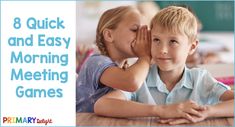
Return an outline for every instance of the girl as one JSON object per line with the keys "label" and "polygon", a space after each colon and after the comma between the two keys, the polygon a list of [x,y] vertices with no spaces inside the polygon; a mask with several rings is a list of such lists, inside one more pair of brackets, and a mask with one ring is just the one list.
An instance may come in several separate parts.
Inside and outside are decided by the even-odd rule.
{"label": "girl", "polygon": [[[151,43],[149,35],[147,30],[147,26],[140,27],[141,21],[141,16],[138,10],[132,7],[128,6],[122,6],[106,11],[101,17],[97,28],[96,37],[96,43],[101,53],[91,56],[82,67],[79,73],[76,84],[76,112],[94,112],[94,105],[97,100],[101,97],[114,89],[120,89],[126,91],[133,92],[137,90],[142,84],[146,77],[150,66],[151,52]],[[126,69],[122,69],[123,64],[126,59],[132,57],[136,57],[137,55],[138,59],[136,63],[130,67]]]}

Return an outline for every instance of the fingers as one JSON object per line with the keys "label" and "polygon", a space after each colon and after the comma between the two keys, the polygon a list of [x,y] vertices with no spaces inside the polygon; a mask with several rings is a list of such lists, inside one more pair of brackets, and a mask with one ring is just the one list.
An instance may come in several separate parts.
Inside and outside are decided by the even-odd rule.
{"label": "fingers", "polygon": [[190,103],[194,109],[199,110],[206,110],[206,107],[204,106],[199,105],[195,102],[191,100],[189,100],[188,103]]}
{"label": "fingers", "polygon": [[148,35],[147,26],[145,25],[143,26],[141,26],[138,33],[138,39],[142,41],[148,40]]}
{"label": "fingers", "polygon": [[150,45],[152,40],[151,37],[151,32],[152,31],[148,30],[148,41]]}
{"label": "fingers", "polygon": [[138,57],[145,57],[147,56],[151,58],[151,42],[149,41],[150,39],[149,30],[148,32],[148,27],[145,25],[140,27],[139,28],[137,32],[136,40],[131,43],[131,47],[134,54]]}
{"label": "fingers", "polygon": [[202,113],[200,111],[196,110],[191,107],[189,107],[189,108],[184,110],[183,112],[183,116],[182,117],[187,119],[193,122],[194,121],[193,116],[196,117],[202,117]]}
{"label": "fingers", "polygon": [[201,111],[203,111],[207,109],[206,106],[203,106],[199,105],[194,108],[195,109]]}
{"label": "fingers", "polygon": [[179,118],[177,119],[161,119],[160,118],[159,123],[164,124],[168,124],[172,125],[181,124],[192,123],[188,120],[183,118]]}
{"label": "fingers", "polygon": [[140,26],[137,32],[137,35],[136,40],[134,44],[131,46],[134,47],[137,43],[137,45],[140,44],[143,39],[144,34],[143,36],[144,33],[143,29],[145,29],[143,27],[145,26],[141,26],[141,28]]}
{"label": "fingers", "polygon": [[137,32],[137,41],[135,42],[138,42],[141,38],[141,34],[142,26],[140,27],[139,28]]}
{"label": "fingers", "polygon": [[185,107],[184,110],[185,113],[190,113],[188,114],[194,115],[199,117],[203,116],[202,115],[200,111],[206,110],[206,107],[204,106],[199,105],[195,102],[191,100],[190,100],[183,104],[184,106],[182,107]]}
{"label": "fingers", "polygon": [[187,113],[185,113],[182,117],[192,122],[194,122],[194,120],[192,116]]}
{"label": "fingers", "polygon": [[190,123],[190,121],[186,119],[177,119],[173,121],[168,122],[170,123],[169,124],[173,125],[180,124]]}
{"label": "fingers", "polygon": [[188,109],[190,110],[186,112],[189,113],[192,115],[194,115],[198,117],[201,117],[202,115],[199,111],[192,109]]}
{"label": "fingers", "polygon": [[159,122],[163,124],[165,124],[175,120],[176,119],[160,119]]}
{"label": "fingers", "polygon": [[148,35],[147,26],[144,26],[143,33],[143,39],[144,41],[148,41]]}
{"label": "fingers", "polygon": [[180,116],[180,118],[184,118],[192,122],[194,122],[195,121],[192,115],[191,115],[187,112],[185,112],[183,111]]}
{"label": "fingers", "polygon": [[181,121],[186,121],[186,120],[188,121],[183,123],[192,123],[190,122],[195,123],[201,121],[207,118],[205,117],[201,116],[203,117],[198,117],[187,114],[185,116],[187,117],[183,117],[186,119]]}
{"label": "fingers", "polygon": [[142,26],[141,29],[140,40],[143,41],[144,39],[144,28],[146,27]]}

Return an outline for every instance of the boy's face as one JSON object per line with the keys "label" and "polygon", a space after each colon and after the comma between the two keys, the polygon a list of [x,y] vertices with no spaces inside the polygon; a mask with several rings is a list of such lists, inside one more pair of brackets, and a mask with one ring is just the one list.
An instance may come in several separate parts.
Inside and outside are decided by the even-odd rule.
{"label": "boy's face", "polygon": [[151,52],[153,61],[156,63],[160,70],[165,71],[170,71],[178,69],[183,69],[185,65],[186,59],[188,55],[193,53],[195,50],[197,46],[197,42],[190,42],[188,37],[184,34],[178,33],[173,33],[163,28],[158,25],[154,25],[151,31],[152,35],[152,47]]}

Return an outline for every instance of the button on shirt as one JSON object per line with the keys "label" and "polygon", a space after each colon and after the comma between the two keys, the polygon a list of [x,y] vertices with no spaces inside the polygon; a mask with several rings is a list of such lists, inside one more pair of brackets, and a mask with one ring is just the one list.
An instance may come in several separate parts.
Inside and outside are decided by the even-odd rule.
{"label": "button on shirt", "polygon": [[[182,78],[175,86],[171,91],[168,91],[168,90],[165,85],[160,78],[159,74],[158,73],[158,69],[156,65],[153,65],[150,69],[150,71],[146,80],[142,86],[137,92],[132,94],[131,96],[132,100],[144,103],[151,104],[170,104],[182,102],[186,101],[190,99],[202,105],[208,104],[209,105],[218,103],[220,97],[225,91],[230,89],[230,87],[223,84],[223,83],[219,82],[212,77],[206,70],[198,68],[190,69],[186,68],[185,66],[184,72]],[[125,93],[126,94],[128,99],[128,95]]]}

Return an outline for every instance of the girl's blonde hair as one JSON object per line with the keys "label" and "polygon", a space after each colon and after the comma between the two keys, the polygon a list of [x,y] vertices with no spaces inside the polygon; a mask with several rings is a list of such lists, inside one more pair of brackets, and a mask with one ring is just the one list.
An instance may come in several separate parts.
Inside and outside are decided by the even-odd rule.
{"label": "girl's blonde hair", "polygon": [[152,29],[154,25],[159,25],[165,29],[171,32],[175,33],[179,32],[182,34],[186,34],[190,41],[195,41],[195,40],[197,37],[197,20],[195,16],[187,9],[183,7],[175,6],[169,6],[159,11],[154,17],[151,22],[150,27]]}
{"label": "girl's blonde hair", "polygon": [[99,49],[101,53],[101,54],[109,56],[104,42],[105,40],[103,34],[103,32],[105,28],[112,29],[116,29],[118,25],[127,13],[135,8],[131,6],[121,6],[116,8],[110,9],[108,10],[103,13],[99,21],[96,32],[96,44]]}

